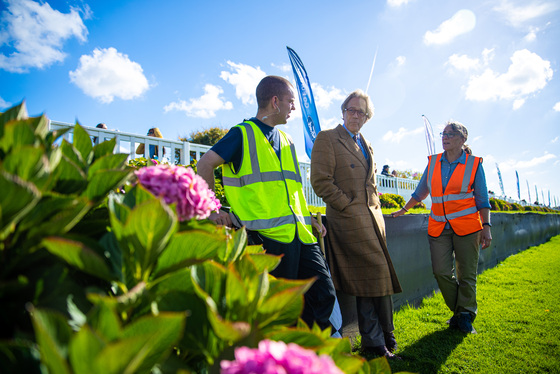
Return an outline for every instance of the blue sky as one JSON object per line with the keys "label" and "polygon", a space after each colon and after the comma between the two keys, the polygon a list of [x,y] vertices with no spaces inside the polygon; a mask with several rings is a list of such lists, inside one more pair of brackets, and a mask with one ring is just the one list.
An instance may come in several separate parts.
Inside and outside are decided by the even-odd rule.
{"label": "blue sky", "polygon": [[[293,81],[286,45],[294,49],[303,61],[311,81],[322,128],[330,128],[341,122],[340,104],[347,94],[358,88],[366,90],[375,55],[375,64],[368,91],[375,107],[375,115],[361,131],[373,144],[379,172],[383,163],[400,170],[424,171],[427,153],[421,114],[426,115],[438,135],[447,120],[461,121],[469,130],[468,142],[474,154],[483,157],[489,189],[500,193],[496,164],[500,167],[507,196],[517,197],[515,170],[520,174],[521,197],[528,200],[527,185],[529,181],[531,200],[535,201],[535,185],[548,204],[548,192],[560,202],[560,59],[560,3],[553,0],[472,0],[302,1],[199,1],[181,0],[60,1],[0,0],[0,111],[25,99],[31,115],[46,113],[51,120],[94,126],[103,121],[112,129],[141,134],[156,125],[166,137],[172,139],[214,126],[229,127],[256,114],[254,91],[259,80],[266,74],[282,75]],[[300,159],[306,161],[300,107],[283,129],[294,137]],[[435,150],[442,151],[439,135]]]}

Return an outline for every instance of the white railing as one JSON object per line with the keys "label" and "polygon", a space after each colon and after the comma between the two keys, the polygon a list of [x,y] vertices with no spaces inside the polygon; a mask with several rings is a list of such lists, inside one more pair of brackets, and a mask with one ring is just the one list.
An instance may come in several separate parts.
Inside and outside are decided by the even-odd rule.
{"label": "white railing", "polygon": [[[418,180],[407,179],[403,178],[389,177],[378,174],[376,176],[378,191],[383,194],[388,193],[397,194],[403,196],[406,202],[415,190],[419,182]],[[304,192],[308,204],[314,206],[324,206],[326,205],[321,198],[316,195],[310,183],[310,163],[304,162],[300,162],[300,167]],[[428,208],[431,207],[431,201],[429,196],[424,202]]]}
{"label": "white railing", "polygon": [[[140,157],[149,158],[149,145],[158,146],[158,159],[162,160],[167,159],[170,163],[188,165],[193,160],[199,160],[202,155],[212,147],[199,144],[140,135],[112,130],[83,126],[89,134],[95,144],[111,139],[116,138],[115,152],[128,153],[131,160]],[[408,200],[418,184],[417,180],[389,177],[377,174],[378,192],[399,194]],[[308,204],[314,206],[325,206],[323,200],[315,194],[310,182],[310,163],[300,161],[300,168],[304,193]],[[70,129],[63,137],[72,143],[74,125],[55,121],[49,121],[50,130]],[[136,150],[139,144],[145,144],[143,156],[136,154]],[[425,202],[427,206],[432,205],[428,198]]]}
{"label": "white railing", "polygon": [[[94,143],[102,142],[116,137],[116,141],[115,152],[128,153],[130,159],[141,157],[149,158],[149,145],[158,146],[158,160],[168,159],[169,163],[188,165],[194,159],[199,160],[201,156],[212,147],[203,145],[180,141],[153,137],[122,132],[114,130],[109,130],[92,127],[83,126],[90,135]],[[73,129],[74,125],[55,121],[50,121],[49,125],[51,130],[71,128],[69,132],[65,133],[64,138],[71,142],[73,137]],[[136,155],[136,150],[139,144],[145,144],[144,150],[144,154]],[[165,148],[165,155],[163,154]]]}

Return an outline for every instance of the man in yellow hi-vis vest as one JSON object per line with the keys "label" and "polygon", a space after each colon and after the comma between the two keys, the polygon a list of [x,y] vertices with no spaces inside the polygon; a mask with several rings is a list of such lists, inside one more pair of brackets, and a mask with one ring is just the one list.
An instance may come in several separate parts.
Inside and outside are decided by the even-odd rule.
{"label": "man in yellow hi-vis vest", "polygon": [[303,191],[300,171],[294,144],[289,135],[277,129],[277,125],[285,124],[294,107],[295,97],[291,83],[283,77],[267,76],[261,80],[256,90],[258,109],[256,116],[235,126],[199,160],[197,167],[198,174],[206,180],[210,188],[214,188],[214,169],[222,165],[224,191],[232,209],[229,213],[222,210],[209,218],[220,225],[246,227],[250,244],[262,244],[267,253],[283,256],[280,265],[270,273],[274,276],[291,279],[306,279],[315,277],[316,281],[305,295],[305,306],[301,317],[310,327],[315,321],[323,329],[331,327],[329,320],[335,301],[335,290],[325,260],[312,232],[313,226],[323,237],[327,230],[309,214]]}

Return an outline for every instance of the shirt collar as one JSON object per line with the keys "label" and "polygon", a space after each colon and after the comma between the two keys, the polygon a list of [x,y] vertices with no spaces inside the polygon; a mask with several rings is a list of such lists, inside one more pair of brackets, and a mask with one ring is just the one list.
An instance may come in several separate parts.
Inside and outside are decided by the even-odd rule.
{"label": "shirt collar", "polygon": [[[466,162],[466,154],[463,149],[461,155],[458,159],[451,163],[450,164],[456,163],[460,163],[465,164]],[[446,152],[443,152],[441,159],[441,163],[442,162],[445,160],[448,164],[449,162],[446,157]]]}
{"label": "shirt collar", "polygon": [[[344,124],[342,125],[348,133],[353,139],[354,135],[354,134],[348,130]],[[359,132],[356,136],[358,137],[355,139],[360,139],[360,135]]]}

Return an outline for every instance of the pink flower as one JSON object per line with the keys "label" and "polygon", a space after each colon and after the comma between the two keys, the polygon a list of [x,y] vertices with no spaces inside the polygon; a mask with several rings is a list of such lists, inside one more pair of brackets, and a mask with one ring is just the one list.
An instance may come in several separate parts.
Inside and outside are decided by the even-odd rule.
{"label": "pink flower", "polygon": [[180,221],[188,220],[192,218],[203,219],[207,218],[212,211],[218,211],[221,206],[220,202],[215,196],[214,192],[209,189],[205,180],[201,177],[195,174],[192,168],[187,168],[179,166],[159,164],[158,165],[141,168],[135,172],[140,184],[157,197],[162,197],[167,204],[176,203],[176,210]]}
{"label": "pink flower", "polygon": [[221,361],[221,374],[341,374],[343,373],[334,363],[331,357],[327,355],[317,356],[314,351],[305,349],[294,343],[286,344],[280,341],[263,340],[259,344],[258,349],[252,349],[245,347],[240,347],[235,349],[235,361]]}

